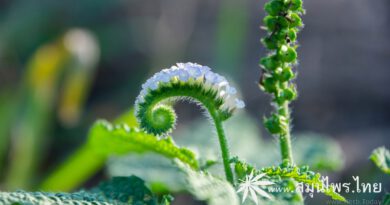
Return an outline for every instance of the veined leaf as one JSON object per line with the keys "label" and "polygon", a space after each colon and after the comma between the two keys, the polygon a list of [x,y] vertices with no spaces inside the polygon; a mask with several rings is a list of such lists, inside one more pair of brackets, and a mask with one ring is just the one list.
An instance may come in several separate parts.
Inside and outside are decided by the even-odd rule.
{"label": "veined leaf", "polygon": [[113,126],[107,121],[100,120],[94,124],[90,131],[89,140],[89,144],[99,152],[105,155],[118,154],[125,154],[131,152],[136,152],[140,153],[153,151],[171,159],[178,159],[184,163],[187,164],[193,168],[198,168],[198,163],[195,154],[188,149],[178,147],[169,136],[164,139],[160,139],[153,135],[145,133],[135,128],[130,128],[125,124]]}
{"label": "veined leaf", "polygon": [[97,187],[89,191],[81,191],[73,193],[61,193],[39,192],[27,192],[23,191],[13,192],[0,192],[0,204],[36,205],[77,205],[81,204],[90,205],[134,205],[138,204],[149,205],[156,205],[157,201],[149,190],[145,186],[143,180],[134,176],[129,177],[122,177],[114,178],[110,181],[103,183]]}

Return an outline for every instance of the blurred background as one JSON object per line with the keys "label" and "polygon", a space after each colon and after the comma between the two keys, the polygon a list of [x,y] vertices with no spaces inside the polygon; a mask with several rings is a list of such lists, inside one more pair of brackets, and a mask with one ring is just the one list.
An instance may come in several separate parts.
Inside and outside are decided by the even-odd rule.
{"label": "blurred background", "polygon": [[[260,73],[258,60],[267,53],[260,43],[260,38],[267,34],[259,28],[266,13],[262,10],[265,0],[226,0],[222,1],[172,0],[153,1],[129,0],[86,0],[82,1],[20,0],[0,0],[0,173],[2,190],[33,189],[70,154],[85,142],[89,126],[98,118],[112,120],[131,108],[143,82],[155,72],[179,62],[195,62],[212,67],[215,71],[225,75],[238,86],[247,105],[245,116],[255,127],[254,136],[272,145],[274,154],[278,152],[277,141],[264,130],[261,119],[270,112],[270,98],[258,89],[257,83]],[[372,150],[383,145],[390,146],[390,92],[388,86],[390,79],[390,2],[386,0],[329,0],[325,1],[304,1],[307,12],[303,18],[305,26],[299,37],[298,99],[293,105],[294,143],[306,145],[298,140],[302,134],[320,136],[334,145],[344,158],[329,170],[331,181],[352,181],[351,176],[359,175],[366,182],[383,182],[383,190],[389,191],[389,178],[380,173],[368,159]],[[178,130],[173,137],[178,138],[204,118],[192,104],[180,103],[177,107],[179,118]],[[99,169],[83,186],[91,187],[107,176],[107,171]],[[268,158],[268,152],[258,149],[256,158],[260,161]],[[361,197],[380,199],[383,194],[365,196],[349,195],[351,199]],[[271,165],[277,162],[271,161],[263,164]],[[244,140],[246,136],[234,136]],[[307,201],[316,203],[316,198]]]}

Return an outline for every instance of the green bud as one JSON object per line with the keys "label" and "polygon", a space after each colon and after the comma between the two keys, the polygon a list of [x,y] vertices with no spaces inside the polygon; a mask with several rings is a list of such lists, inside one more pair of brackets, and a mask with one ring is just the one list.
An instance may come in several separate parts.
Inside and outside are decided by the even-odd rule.
{"label": "green bud", "polygon": [[289,17],[290,23],[289,21],[290,27],[290,28],[295,27],[299,27],[303,26],[302,20],[300,16],[299,15],[295,13],[291,13]]}
{"label": "green bud", "polygon": [[279,25],[279,29],[287,29],[291,23],[289,23],[289,21],[284,17],[278,17],[277,20],[277,24]]}
{"label": "green bud", "polygon": [[301,11],[302,9],[302,0],[291,0],[291,4],[290,9],[293,11]]}
{"label": "green bud", "polygon": [[266,16],[263,21],[264,21],[264,23],[268,30],[271,31],[275,30],[276,27],[278,23],[278,21],[277,17],[267,16]]}
{"label": "green bud", "polygon": [[265,11],[272,16],[276,16],[280,14],[285,8],[283,7],[285,7],[283,2],[279,0],[275,0],[271,1],[265,4]]}
{"label": "green bud", "polygon": [[273,76],[265,74],[262,78],[260,82],[260,88],[266,92],[271,93],[276,92],[277,90],[277,81]]}
{"label": "green bud", "polygon": [[268,131],[272,134],[277,134],[282,132],[283,130],[280,119],[277,115],[273,114],[270,118],[265,118],[264,121],[264,125]]}
{"label": "green bud", "polygon": [[288,43],[286,42],[286,38],[289,30],[287,29],[282,29],[276,32],[275,33],[274,35],[277,39],[280,44],[280,45]]}
{"label": "green bud", "polygon": [[285,99],[289,101],[291,101],[295,99],[296,99],[297,96],[296,89],[292,87],[290,88],[285,88],[282,92],[282,97]]}
{"label": "green bud", "polygon": [[281,90],[278,90],[278,91],[275,97],[275,101],[278,105],[282,105],[283,103],[287,101],[291,101],[295,99],[296,99],[297,95],[296,89],[293,87],[288,87],[290,88],[285,88]]}
{"label": "green bud", "polygon": [[242,178],[246,176],[247,174],[247,166],[245,164],[241,163],[236,163],[235,166],[235,171],[237,175],[238,178]]}
{"label": "green bud", "polygon": [[281,66],[279,65],[281,65],[279,60],[278,60],[277,56],[273,55],[271,56],[265,57],[260,60],[260,64],[264,69],[269,70],[274,70],[279,67]]}
{"label": "green bud", "polygon": [[287,36],[291,42],[292,42],[296,41],[297,37],[297,33],[295,29],[290,29],[287,34]]}
{"label": "green bud", "polygon": [[285,82],[290,80],[294,78],[295,76],[295,75],[291,68],[289,67],[284,68],[278,75],[278,79],[282,82]]}
{"label": "green bud", "polygon": [[282,46],[280,54],[281,55],[281,59],[285,62],[291,62],[295,61],[297,57],[297,53],[294,48],[287,46],[283,45],[285,46]]}
{"label": "green bud", "polygon": [[274,39],[270,37],[266,37],[262,39],[262,42],[264,46],[268,49],[275,49],[277,48],[277,44],[274,40]]}

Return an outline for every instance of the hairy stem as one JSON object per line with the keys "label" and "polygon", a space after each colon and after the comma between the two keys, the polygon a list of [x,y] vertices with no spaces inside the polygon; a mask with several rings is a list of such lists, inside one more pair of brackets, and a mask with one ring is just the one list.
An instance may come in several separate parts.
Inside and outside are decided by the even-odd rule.
{"label": "hairy stem", "polygon": [[230,153],[227,140],[225,135],[223,127],[222,122],[216,114],[217,113],[210,113],[214,121],[220,145],[223,163],[225,172],[226,178],[231,184],[234,184],[234,180],[232,170],[230,166]]}
{"label": "hairy stem", "polygon": [[[290,128],[288,125],[286,128],[286,133],[279,136],[280,142],[280,146],[282,158],[283,163],[288,163],[292,164],[294,163],[293,160],[292,150],[291,139]],[[282,111],[280,114],[284,115],[289,122],[290,120],[289,102],[285,102],[281,109]]]}

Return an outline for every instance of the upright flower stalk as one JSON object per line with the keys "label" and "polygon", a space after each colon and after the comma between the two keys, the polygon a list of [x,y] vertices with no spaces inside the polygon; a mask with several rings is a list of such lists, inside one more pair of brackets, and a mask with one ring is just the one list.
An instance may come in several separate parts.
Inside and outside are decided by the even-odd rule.
{"label": "upright flower stalk", "polygon": [[300,17],[304,12],[302,5],[302,0],[270,0],[265,6],[265,10],[268,14],[264,19],[264,29],[268,30],[268,35],[261,40],[266,48],[270,50],[269,54],[260,60],[260,65],[262,69],[262,74],[259,83],[260,88],[264,91],[272,95],[272,101],[275,109],[272,114],[264,119],[265,126],[270,133],[279,137],[282,159],[284,164],[294,164],[292,154],[290,129],[291,121],[289,104],[297,97],[296,87],[293,81],[295,77],[295,73],[292,67],[297,64],[297,34],[299,30],[303,25]]}

